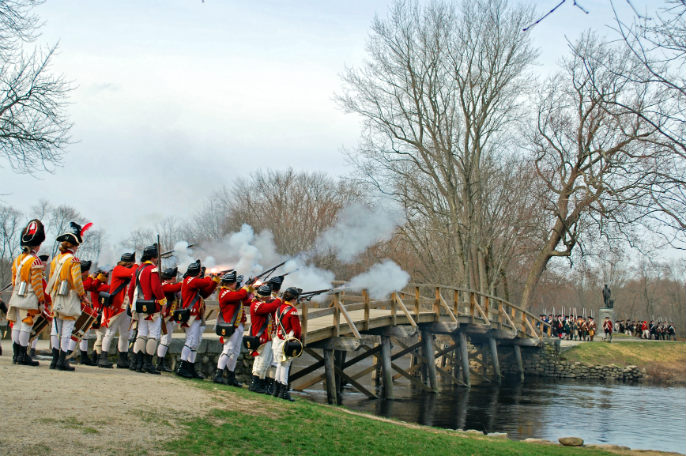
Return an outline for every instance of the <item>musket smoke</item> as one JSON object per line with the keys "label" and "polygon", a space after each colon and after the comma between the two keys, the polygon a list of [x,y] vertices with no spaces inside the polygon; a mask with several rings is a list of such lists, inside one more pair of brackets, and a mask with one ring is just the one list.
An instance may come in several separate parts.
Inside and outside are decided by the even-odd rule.
{"label": "musket smoke", "polygon": [[348,286],[355,290],[367,289],[371,298],[376,299],[383,299],[389,296],[392,292],[400,290],[406,286],[410,279],[410,275],[402,269],[392,260],[387,259],[382,262],[374,265],[366,272],[354,277],[349,281]]}
{"label": "musket smoke", "polygon": [[[332,284],[335,278],[334,272],[322,269],[306,263],[302,257],[296,257],[285,264],[283,268],[284,272],[295,271],[286,276],[282,287],[282,291],[291,286],[299,287],[306,291],[333,288]],[[326,299],[327,295],[320,295],[313,298],[314,301],[322,301]]]}

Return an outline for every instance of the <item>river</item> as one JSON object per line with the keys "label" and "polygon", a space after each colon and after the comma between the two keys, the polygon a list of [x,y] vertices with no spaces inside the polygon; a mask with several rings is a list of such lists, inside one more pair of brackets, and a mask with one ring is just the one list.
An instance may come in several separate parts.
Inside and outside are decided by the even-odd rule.
{"label": "river", "polygon": [[[511,439],[540,438],[555,441],[560,437],[571,436],[581,437],[587,443],[605,443],[628,446],[634,449],[650,449],[686,453],[686,388],[616,383],[597,383],[578,381],[530,378],[523,383],[507,381],[500,386],[479,386],[434,394],[414,392],[399,385],[394,389],[395,400],[370,400],[361,394],[346,388],[342,405],[351,409],[420,424],[452,429],[475,429],[489,433],[506,432]],[[313,389],[305,392],[306,396],[318,402],[326,402],[325,391]]]}

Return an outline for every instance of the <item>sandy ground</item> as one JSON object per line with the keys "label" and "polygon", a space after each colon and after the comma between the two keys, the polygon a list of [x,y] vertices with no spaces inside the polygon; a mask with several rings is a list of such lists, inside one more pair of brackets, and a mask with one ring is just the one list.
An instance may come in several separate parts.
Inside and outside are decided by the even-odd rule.
{"label": "sandy ground", "polygon": [[[132,372],[127,369],[106,369],[76,365],[77,372],[49,370],[49,361],[42,361],[39,367],[20,366],[11,364],[11,343],[2,341],[3,354],[0,358],[0,401],[3,411],[0,429],[0,454],[42,455],[51,454],[166,454],[157,447],[160,442],[173,436],[179,422],[189,417],[203,414],[227,400],[226,395],[192,387],[188,383],[170,375],[157,376]],[[234,407],[241,405],[232,401]]]}

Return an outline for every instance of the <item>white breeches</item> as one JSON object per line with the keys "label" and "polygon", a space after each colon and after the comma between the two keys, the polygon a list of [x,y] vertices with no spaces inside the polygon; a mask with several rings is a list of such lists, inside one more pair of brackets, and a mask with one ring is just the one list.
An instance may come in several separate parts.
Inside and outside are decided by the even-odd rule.
{"label": "white breeches", "polygon": [[273,361],[276,365],[275,381],[285,385],[289,384],[288,383],[288,377],[291,361],[290,359],[284,362],[282,359],[284,347],[286,341],[275,336],[272,343],[273,347]]}
{"label": "white breeches", "polygon": [[204,327],[201,320],[195,319],[188,328],[185,329],[186,337],[183,349],[181,355],[181,360],[190,362],[194,364],[197,353],[197,349],[200,344]]}
{"label": "white breeches", "polygon": [[257,376],[261,379],[264,379],[271,364],[273,355],[272,354],[272,342],[270,341],[261,346],[258,350],[259,355],[256,357],[254,359],[252,374]]}
{"label": "white breeches", "polygon": [[22,321],[18,323],[20,324],[15,323],[12,332],[12,341],[24,347],[28,347],[29,343],[30,335],[32,329],[32,325],[28,325]]}
{"label": "white breeches", "polygon": [[166,325],[167,334],[161,334],[160,342],[157,349],[157,354],[158,358],[163,358],[165,357],[172,339],[172,335],[174,330],[175,324],[174,320],[170,320],[162,323]]}
{"label": "white breeches", "polygon": [[224,343],[222,352],[219,357],[217,366],[219,370],[223,370],[224,368],[228,368],[228,370],[233,372],[235,369],[237,360],[240,354],[244,328],[242,324],[239,324],[229,339]]}
{"label": "white breeches", "polygon": [[73,347],[71,337],[72,332],[75,326],[76,320],[66,320],[55,317],[53,320],[53,324],[51,330],[51,338],[52,348],[67,352]]}
{"label": "white breeches", "polygon": [[128,348],[129,330],[130,318],[124,311],[114,319],[115,320],[110,322],[109,326],[106,330],[105,335],[103,338],[102,347],[102,351],[108,353],[113,339],[118,332],[119,338],[117,347],[119,352],[127,352]]}

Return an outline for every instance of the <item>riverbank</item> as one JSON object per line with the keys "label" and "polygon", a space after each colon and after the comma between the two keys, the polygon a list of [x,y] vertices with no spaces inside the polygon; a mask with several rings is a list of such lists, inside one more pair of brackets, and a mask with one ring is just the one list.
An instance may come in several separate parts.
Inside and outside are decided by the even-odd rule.
{"label": "riverbank", "polygon": [[[78,366],[75,373],[49,370],[44,362],[38,368],[12,365],[10,357],[6,354],[0,358],[0,377],[4,386],[0,389],[0,399],[5,411],[0,438],[3,453],[29,455],[60,454],[70,455],[105,454],[123,455],[134,454],[160,455],[175,454],[265,454],[276,455],[343,454],[347,455],[416,454],[551,455],[609,455],[613,453],[595,448],[576,448],[511,441],[504,436],[488,437],[477,431],[453,431],[400,422],[349,411],[343,408],[313,403],[302,398],[293,403],[211,383],[183,380],[171,375],[152,376],[134,373],[128,370]],[[621,454],[665,454],[670,453],[617,450]]]}
{"label": "riverbank", "polygon": [[623,369],[634,366],[645,372],[642,381],[655,384],[668,385],[686,385],[686,342],[680,341],[649,341],[632,340],[622,341],[617,339],[611,343],[603,342],[587,342],[576,345],[561,352],[561,358],[570,362],[579,362],[587,365],[616,366]]}

